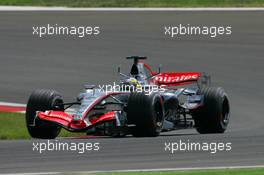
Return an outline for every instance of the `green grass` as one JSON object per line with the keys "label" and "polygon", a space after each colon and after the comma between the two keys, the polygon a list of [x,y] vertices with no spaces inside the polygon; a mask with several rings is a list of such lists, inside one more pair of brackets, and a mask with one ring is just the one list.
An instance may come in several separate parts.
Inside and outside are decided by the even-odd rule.
{"label": "green grass", "polygon": [[264,7],[264,0],[1,0],[0,5],[15,5],[38,6],[58,6],[79,7]]}
{"label": "green grass", "polygon": [[155,172],[140,172],[122,173],[98,173],[101,175],[263,175],[264,173],[264,168],[253,168],[249,169],[229,169],[211,170],[200,170],[182,171],[173,171]]}
{"label": "green grass", "polygon": [[[1,140],[20,139],[29,139],[31,138],[29,134],[28,133],[25,123],[25,114],[18,113],[14,113],[0,112],[0,138]],[[60,134],[59,137],[65,137],[76,136],[81,135],[79,134],[85,135],[85,133],[71,133],[63,129]]]}

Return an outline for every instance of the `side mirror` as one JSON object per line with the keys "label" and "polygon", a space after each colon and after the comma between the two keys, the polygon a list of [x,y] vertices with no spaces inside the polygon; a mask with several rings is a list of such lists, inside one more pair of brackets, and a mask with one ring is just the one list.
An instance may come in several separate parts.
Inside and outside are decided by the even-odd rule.
{"label": "side mirror", "polygon": [[121,67],[119,65],[118,67],[118,73],[122,72],[121,71]]}

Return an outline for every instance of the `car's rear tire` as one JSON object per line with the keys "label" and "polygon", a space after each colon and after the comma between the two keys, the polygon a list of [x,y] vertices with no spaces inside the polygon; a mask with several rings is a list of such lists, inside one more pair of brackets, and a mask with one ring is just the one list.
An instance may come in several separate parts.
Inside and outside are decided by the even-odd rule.
{"label": "car's rear tire", "polygon": [[200,93],[205,96],[204,97],[204,102],[203,106],[194,113],[194,117],[196,128],[197,131],[202,134],[211,133],[224,133],[226,129],[229,122],[230,113],[230,109],[228,97],[226,93],[223,88],[219,87],[218,88],[210,87],[206,87],[202,89],[201,89]]}
{"label": "car's rear tire", "polygon": [[151,95],[147,95],[143,93],[131,93],[131,94],[128,101],[127,111],[128,121],[130,124],[135,124],[135,127],[132,128],[132,135],[136,137],[154,137],[159,135],[162,129],[164,118],[164,109],[161,96],[157,93],[152,93]]}
{"label": "car's rear tire", "polygon": [[35,119],[36,117],[36,111],[56,110],[60,110],[63,111],[63,105],[62,107],[63,100],[61,95],[57,92],[53,90],[35,90],[30,96],[27,104],[26,113],[26,123],[29,134],[34,138],[48,139],[52,139],[56,138],[59,134],[61,129],[62,128],[58,126],[48,122],[42,121]]}

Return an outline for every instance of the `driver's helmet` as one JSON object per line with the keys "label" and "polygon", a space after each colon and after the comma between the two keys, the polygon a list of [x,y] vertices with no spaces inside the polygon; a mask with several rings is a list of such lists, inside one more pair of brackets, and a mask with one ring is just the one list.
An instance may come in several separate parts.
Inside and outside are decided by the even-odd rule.
{"label": "driver's helmet", "polygon": [[132,89],[131,87],[135,88],[133,89],[138,89],[141,88],[141,84],[139,82],[136,78],[131,77],[127,79],[121,81],[121,86],[124,88],[128,89],[128,88]]}

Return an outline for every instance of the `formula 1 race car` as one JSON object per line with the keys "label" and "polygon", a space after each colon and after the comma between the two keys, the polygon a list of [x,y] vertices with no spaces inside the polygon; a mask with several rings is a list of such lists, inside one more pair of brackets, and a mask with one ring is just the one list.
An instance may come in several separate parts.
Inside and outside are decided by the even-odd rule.
{"label": "formula 1 race car", "polygon": [[[106,135],[116,137],[131,135],[138,137],[152,137],[157,136],[162,132],[188,128],[195,128],[200,133],[223,133],[226,129],[229,122],[230,110],[228,96],[222,87],[210,87],[210,76],[204,73],[196,72],[160,72],[160,67],[157,73],[152,71],[150,66],[142,61],[147,57],[136,56],[126,57],[133,60],[134,62],[128,75],[122,73],[119,66],[118,71],[121,77],[119,83],[110,88],[105,88],[105,86],[85,85],[85,90],[77,97],[76,101],[69,103],[65,103],[61,95],[57,92],[53,90],[37,90],[32,93],[28,101],[26,111],[26,123],[29,134],[35,138],[52,139],[57,137],[62,128],[72,132],[83,132],[94,135]],[[75,112],[71,113],[67,112],[67,109],[76,105]]]}

